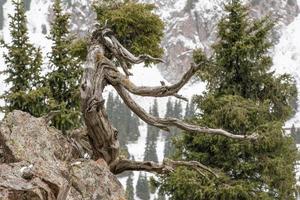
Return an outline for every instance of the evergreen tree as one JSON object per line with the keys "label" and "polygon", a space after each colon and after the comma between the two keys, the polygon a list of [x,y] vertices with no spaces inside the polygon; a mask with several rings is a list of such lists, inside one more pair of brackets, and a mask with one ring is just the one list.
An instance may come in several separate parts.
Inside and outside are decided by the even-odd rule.
{"label": "evergreen tree", "polygon": [[175,101],[174,110],[174,116],[173,117],[180,119],[182,119],[183,115],[182,117],[182,110],[183,112],[182,107],[181,101],[177,100]]}
{"label": "evergreen tree", "polygon": [[[150,125],[148,125],[147,128],[146,147],[145,146],[144,160],[147,161],[151,161],[158,162],[157,152],[156,151],[157,145],[157,141],[159,134],[159,129]],[[153,105],[150,109],[149,113],[157,117],[159,116],[158,111],[158,105],[157,100],[155,100]]]}
{"label": "evergreen tree", "polygon": [[173,104],[171,100],[171,98],[169,98],[167,103],[166,106],[166,112],[165,117],[173,117],[174,116],[173,112],[174,112],[173,108]]}
{"label": "evergreen tree", "polygon": [[107,101],[106,106],[106,110],[109,117],[111,121],[115,121],[111,118],[113,118],[114,106],[114,99],[113,94],[114,93],[110,92],[109,93],[106,103]]}
{"label": "evergreen tree", "polygon": [[[165,157],[171,157],[174,152],[175,148],[173,144],[173,139],[178,135],[180,131],[178,128],[174,127],[172,127],[169,133],[166,133],[165,141],[164,154]],[[182,114],[182,105],[180,101],[176,100],[174,106],[173,105],[170,99],[169,99],[167,103],[167,109],[165,117],[171,117],[180,119],[183,117]]]}
{"label": "evergreen tree", "polygon": [[9,27],[12,40],[10,45],[1,40],[1,45],[8,50],[8,54],[4,54],[4,57],[7,69],[1,72],[7,75],[5,82],[11,85],[11,87],[1,98],[5,100],[6,105],[2,108],[6,113],[16,109],[31,113],[33,115],[38,117],[47,112],[46,99],[47,93],[47,89],[43,87],[43,80],[40,75],[42,62],[42,57],[41,50],[35,47],[29,42],[27,24],[24,5],[24,1],[14,1],[11,1],[15,8],[15,12],[14,15],[9,15],[10,21]]}
{"label": "evergreen tree", "polygon": [[184,119],[186,119],[186,120],[191,118],[195,116],[196,111],[195,106],[195,104],[193,100],[192,100],[186,104]]}
{"label": "evergreen tree", "polygon": [[134,200],[134,194],[133,179],[133,172],[130,172],[130,173],[126,182],[126,199],[129,200]]}
{"label": "evergreen tree", "polygon": [[157,99],[155,99],[152,107],[151,114],[156,117],[159,117],[158,106],[158,104]]}
{"label": "evergreen tree", "polygon": [[145,174],[140,173],[139,176],[136,187],[136,193],[137,197],[138,197],[142,200],[150,200],[150,195],[149,186],[147,178]]}
{"label": "evergreen tree", "polygon": [[60,110],[60,112],[52,121],[53,125],[63,131],[80,126],[81,124],[80,110],[79,83],[81,74],[80,63],[79,59],[71,55],[71,47],[72,39],[69,32],[69,15],[63,13],[60,0],[55,0],[53,6],[54,18],[51,27],[49,39],[51,39],[53,43],[51,52],[49,56],[51,73],[50,71],[47,76],[48,85],[50,89],[52,98],[51,105],[51,110]]}
{"label": "evergreen tree", "polygon": [[293,138],[297,144],[297,135],[295,125],[293,124],[290,131],[291,137],[293,137]]}
{"label": "evergreen tree", "polygon": [[120,144],[123,149],[126,148],[126,144],[129,142],[133,142],[137,140],[140,135],[138,127],[139,127],[139,118],[129,110],[125,103],[120,100],[119,96],[114,97],[113,93],[109,93],[106,106],[107,113],[109,118],[116,129],[119,130],[119,138]]}
{"label": "evergreen tree", "polygon": [[[269,70],[273,62],[267,51],[271,45],[267,37],[273,26],[268,17],[255,21],[249,19],[247,10],[239,0],[232,0],[225,8],[226,14],[219,24],[218,41],[213,47],[215,54],[214,63],[205,65],[199,74],[202,79],[208,82],[208,90],[206,94],[197,98],[197,105],[201,113],[194,121],[202,126],[221,128],[237,134],[250,134],[254,132],[259,135],[259,139],[252,143],[247,142],[243,143],[219,136],[196,135],[198,136],[185,135],[183,139],[177,143],[179,157],[191,160],[196,160],[215,169],[224,173],[220,178],[213,179],[207,179],[195,172],[181,168],[170,176],[163,179],[162,190],[170,194],[172,199],[191,199],[200,200],[204,199],[245,200],[255,199],[268,200],[276,200],[295,199],[295,180],[294,167],[297,151],[290,137],[284,136],[282,129],[284,122],[291,116],[292,110],[290,100],[296,94],[292,79],[287,74],[277,77]],[[194,62],[199,63],[206,59],[201,51],[195,51]]]}
{"label": "evergreen tree", "polygon": [[140,135],[139,128],[140,123],[139,120],[138,116],[137,116],[133,113],[131,111],[131,116],[129,120],[129,127],[128,132],[129,136],[128,137],[128,141],[131,142],[137,141]]}
{"label": "evergreen tree", "polygon": [[166,198],[164,194],[159,193],[157,198],[154,199],[156,200],[166,200]]}
{"label": "evergreen tree", "polygon": [[124,1],[120,0],[105,0],[103,1],[98,1],[95,5],[95,9],[97,14],[97,18],[100,24],[104,24],[108,19],[108,24],[113,31],[120,42],[126,48],[131,52],[136,55],[144,54],[148,54],[154,57],[161,57],[163,53],[163,50],[160,44],[163,37],[163,33],[164,25],[162,21],[153,11],[155,8],[154,4],[137,3],[137,1],[133,0],[128,0]]}

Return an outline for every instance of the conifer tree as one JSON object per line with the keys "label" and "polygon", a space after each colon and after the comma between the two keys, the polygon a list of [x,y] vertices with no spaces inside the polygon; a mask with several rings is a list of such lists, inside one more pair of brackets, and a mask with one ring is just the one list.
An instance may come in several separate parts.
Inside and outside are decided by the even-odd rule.
{"label": "conifer tree", "polygon": [[[159,129],[155,127],[148,125],[147,128],[146,146],[145,149],[144,158],[145,162],[147,160],[151,161],[158,162],[157,152],[156,151],[157,145],[157,141],[159,134]],[[150,109],[149,113],[153,115],[154,116],[159,116],[158,111],[158,104],[156,99],[153,104],[150,108]]]}
{"label": "conifer tree", "polygon": [[79,103],[79,82],[81,74],[80,62],[79,59],[71,55],[71,47],[72,39],[69,32],[69,15],[62,12],[61,0],[55,0],[53,6],[54,18],[51,27],[49,39],[53,41],[52,50],[49,56],[51,71],[47,75],[47,80],[51,93],[52,98],[51,107],[52,110],[60,110],[59,114],[52,120],[53,125],[63,131],[80,126],[81,122]]}
{"label": "conifer tree", "polygon": [[2,108],[6,113],[16,109],[31,113],[33,115],[38,117],[47,112],[46,99],[47,93],[47,89],[43,87],[43,80],[40,74],[42,62],[42,54],[40,49],[35,47],[29,42],[27,24],[24,5],[24,1],[11,1],[15,8],[15,12],[14,15],[9,15],[10,21],[9,27],[12,40],[10,45],[1,40],[1,45],[9,51],[4,56],[7,69],[1,72],[8,76],[4,81],[12,86],[10,88],[1,98],[5,100],[6,105]]}
{"label": "conifer tree", "polygon": [[[212,200],[222,199],[227,200],[249,200],[253,199],[268,200],[276,200],[295,199],[295,180],[294,167],[296,156],[296,149],[291,138],[284,135],[282,129],[283,123],[291,116],[292,110],[289,99],[294,98],[296,92],[291,77],[285,74],[277,77],[269,70],[273,63],[267,51],[272,45],[268,37],[273,25],[268,17],[253,22],[248,16],[247,8],[242,5],[240,0],[232,0],[225,7],[226,14],[219,24],[218,41],[213,47],[215,54],[214,60],[200,71],[200,77],[208,83],[208,90],[206,94],[197,98],[197,105],[201,113],[195,120],[199,125],[224,129],[236,134],[256,132],[259,136],[258,140],[252,143],[240,143],[217,136],[212,137],[203,135],[195,136],[185,135],[183,139],[177,143],[178,151],[181,157],[190,160],[196,160],[221,172],[219,178],[204,178],[196,173],[183,168],[179,169],[175,173],[163,180],[162,189],[171,195],[171,199]],[[206,59],[201,51],[196,51],[194,57],[196,64]]]}
{"label": "conifer tree", "polygon": [[137,140],[140,135],[138,127],[139,127],[139,118],[129,110],[129,108],[122,102],[118,96],[114,97],[113,93],[110,92],[107,100],[106,107],[108,116],[115,128],[116,128],[120,131],[119,134],[120,144],[122,148],[127,148],[126,145],[129,142],[133,142]]}
{"label": "conifer tree", "polygon": [[130,172],[128,178],[126,182],[126,199],[129,200],[134,200],[134,194],[133,179],[133,172]]}
{"label": "conifer tree", "polygon": [[140,125],[139,119],[134,113],[130,112],[131,113],[129,121],[128,137],[128,141],[131,142],[137,141],[140,135],[139,129],[139,125]]}
{"label": "conifer tree", "polygon": [[174,113],[173,108],[173,104],[171,100],[171,98],[169,98],[167,103],[166,106],[166,112],[165,117],[173,117],[174,116],[173,111]]}
{"label": "conifer tree", "polygon": [[189,119],[192,117],[194,117],[196,109],[195,108],[195,104],[193,100],[192,100],[186,104],[185,112],[184,117],[184,119],[188,120]]}
{"label": "conifer tree", "polygon": [[142,200],[150,200],[150,193],[149,186],[147,178],[145,174],[140,173],[139,176],[136,187],[136,193],[137,197],[138,197]]}
{"label": "conifer tree", "polygon": [[[173,144],[173,140],[177,135],[180,132],[178,128],[174,127],[173,126],[170,130],[170,132],[166,134],[165,140],[164,155],[166,157],[171,157],[174,152],[175,148]],[[180,119],[183,117],[182,114],[182,105],[180,101],[176,100],[174,106],[172,103],[170,99],[169,99],[167,103],[167,110],[165,116],[166,117],[171,117]]]}

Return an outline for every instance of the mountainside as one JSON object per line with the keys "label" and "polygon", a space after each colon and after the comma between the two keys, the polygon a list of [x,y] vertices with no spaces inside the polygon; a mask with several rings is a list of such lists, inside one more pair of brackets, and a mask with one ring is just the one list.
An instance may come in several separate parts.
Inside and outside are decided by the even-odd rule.
{"label": "mountainside", "polygon": [[[167,79],[172,81],[178,79],[182,72],[186,71],[191,61],[191,54],[194,48],[201,48],[210,54],[210,47],[216,39],[217,23],[223,14],[223,5],[227,0],[175,0],[171,1],[153,0],[146,0],[147,3],[155,3],[158,7],[158,14],[162,17],[166,24],[166,34],[162,44],[165,49],[165,60],[167,61],[165,65],[160,65],[160,68],[163,74]],[[258,18],[266,15],[270,15],[275,19],[277,19],[277,25],[276,30],[273,35],[275,42],[279,40],[282,30],[295,19],[299,12],[299,8],[296,0],[276,0],[265,0],[261,1],[255,0],[245,0],[244,3],[248,5],[250,9],[250,13],[253,17]]]}
{"label": "mountainside", "polygon": [[[141,2],[150,3],[154,3],[157,7],[156,11],[162,18],[166,25],[165,32],[165,37],[162,43],[165,53],[164,57],[166,64],[144,69],[140,66],[136,66],[131,70],[134,75],[131,79],[138,85],[149,85],[151,86],[160,85],[160,81],[171,82],[175,82],[187,69],[191,60],[191,54],[194,48],[203,48],[207,53],[211,53],[210,47],[216,39],[216,25],[222,14],[222,7],[225,0],[140,0]],[[300,0],[245,0],[245,2],[250,8],[252,16],[259,17],[270,14],[276,17],[278,22],[272,38],[277,43],[271,53],[274,59],[274,65],[273,69],[278,73],[290,73],[295,77],[297,84],[298,92],[300,88],[300,48],[298,44],[300,44],[300,17],[299,12]],[[27,15],[30,40],[37,46],[41,47],[45,56],[50,51],[51,43],[46,37],[49,33],[50,22],[52,18],[51,9],[52,1],[46,0],[26,0]],[[82,37],[86,35],[91,24],[93,24],[95,16],[92,11],[91,4],[93,0],[65,0],[65,7],[71,14],[71,21],[73,33]],[[0,36],[6,41],[10,40],[8,25],[9,25],[8,14],[13,12],[13,8],[10,0],[1,0],[0,5]],[[130,155],[134,156],[136,160],[143,160],[146,142],[147,126],[143,122],[139,128],[141,135],[137,141],[127,145]],[[204,91],[205,85],[202,81],[196,84],[187,86],[180,93],[190,98],[195,93],[200,94]],[[165,137],[160,134],[157,144],[157,154],[159,162],[163,159],[164,145]],[[147,111],[153,102],[153,98],[135,98]],[[164,116],[168,99],[163,97],[158,103],[159,111],[160,116]],[[300,127],[300,112],[297,112],[296,116],[289,121],[285,126],[289,127],[294,123]],[[8,86],[3,83],[3,76],[0,76],[0,95]],[[0,57],[0,70],[3,70],[5,66],[4,61],[2,56]],[[134,172],[134,185],[136,185],[139,172]],[[121,178],[122,185],[126,185],[126,178]],[[48,60],[45,58],[44,64],[46,70]],[[300,92],[299,92],[298,105],[300,105]],[[4,50],[0,48],[0,56],[2,54]]]}
{"label": "mountainside", "polygon": [[[141,2],[150,3],[154,3],[157,7],[156,11],[161,17],[165,23],[165,36],[162,45],[165,51],[164,58],[167,64],[159,65],[158,68],[166,80],[170,82],[176,81],[189,66],[193,49],[198,48],[203,48],[206,52],[210,53],[210,46],[216,39],[216,24],[222,15],[222,6],[226,0],[140,0]],[[297,24],[299,20],[299,0],[265,0],[261,1],[255,0],[245,0],[244,2],[249,6],[252,16],[259,17],[269,14],[277,18],[277,26],[272,38],[276,43],[275,47],[272,53],[274,56],[274,69],[280,73],[291,73],[296,79],[299,90],[300,86],[299,69],[297,71],[300,48],[296,46],[297,42],[297,34],[300,28]],[[50,7],[52,1],[42,0],[25,0],[26,4],[29,27],[30,37],[33,43],[42,48],[45,56],[50,49],[52,43],[45,38],[49,32],[49,27],[52,16]],[[91,5],[94,0],[65,0],[65,7],[71,14],[71,23],[74,34],[84,37],[88,32],[90,25],[94,22],[95,16],[92,11]],[[10,40],[8,25],[8,14],[14,12],[10,2],[5,0],[0,3],[0,34],[6,41]],[[0,70],[4,67],[3,59],[0,55]],[[1,83],[0,91],[3,91],[4,87]],[[299,123],[299,121],[292,120],[289,124],[294,122]],[[47,58],[44,65],[47,66]],[[300,114],[296,113],[298,119]],[[0,76],[0,81],[4,79]],[[3,50],[0,49],[1,55]]]}

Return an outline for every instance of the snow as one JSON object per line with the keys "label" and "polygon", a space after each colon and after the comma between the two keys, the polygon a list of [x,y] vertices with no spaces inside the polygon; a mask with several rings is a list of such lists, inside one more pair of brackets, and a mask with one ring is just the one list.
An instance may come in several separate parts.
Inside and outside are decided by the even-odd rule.
{"label": "snow", "polygon": [[[274,64],[273,68],[277,71],[275,72],[281,74],[286,73],[291,74],[295,78],[297,86],[298,91],[300,91],[300,46],[299,48],[300,40],[300,15],[298,15],[296,19],[289,25],[286,28],[283,32],[282,36],[280,39],[279,43],[275,46],[273,60]],[[290,127],[294,124],[299,127],[300,123],[300,112],[299,109],[294,117],[286,123],[286,127]],[[300,92],[298,92],[298,105],[300,105]],[[300,2],[300,0],[297,1]]]}
{"label": "snow", "polygon": [[[289,73],[293,75],[297,83],[298,92],[300,89],[300,28],[300,14],[294,21],[282,30],[282,35],[279,42],[275,47],[273,52],[274,64],[273,68],[278,74]],[[41,47],[44,53],[44,57],[46,57],[46,52],[50,52],[51,43],[42,32],[42,25],[46,26],[48,33],[50,29],[48,19],[49,7],[52,1],[44,0],[32,0],[31,5],[31,9],[26,13],[29,24],[28,23],[30,41],[34,43],[36,47]],[[130,78],[137,86],[157,86],[161,85],[160,81],[163,81],[167,84],[169,84],[162,76],[156,66],[149,68],[145,68],[140,65],[135,65],[131,71],[134,75]],[[168,1],[148,0],[146,2],[155,3],[161,7],[156,11],[166,23],[176,20],[182,20],[182,18],[171,19],[171,13],[176,12],[183,9],[186,4],[186,0],[172,0]],[[195,9],[205,12],[204,18],[209,20],[215,17],[216,13],[221,13],[221,5],[225,0],[202,0],[195,4]],[[141,135],[136,142],[127,145],[130,154],[134,156],[136,160],[143,160],[143,156],[146,142],[147,127],[146,123],[142,123],[139,128]],[[9,0],[3,7],[3,13],[5,17],[3,30],[0,30],[0,35],[7,43],[11,40],[8,27],[9,22],[7,17],[9,13],[13,13],[13,8]],[[201,94],[205,89],[205,83],[198,82],[194,84],[190,83],[183,88],[179,93],[184,96],[190,98],[195,94]],[[133,95],[132,96],[147,112],[152,104],[155,98],[151,97],[140,97]],[[159,161],[162,162],[163,158],[164,144],[164,137],[160,134],[157,144],[157,152]],[[158,99],[159,112],[160,116],[164,116],[165,114],[168,97]],[[192,40],[179,35],[173,42],[184,42],[186,46],[192,49],[196,47]],[[285,124],[288,128],[294,123],[298,126],[300,125],[300,110],[295,116]],[[0,48],[0,70],[4,70],[5,66],[3,56],[4,49]],[[3,83],[4,78],[1,74],[0,79],[0,94],[3,94],[4,90],[9,87]],[[105,91],[104,97],[107,97],[109,91],[113,91],[113,87],[108,87]],[[136,185],[139,172],[134,172],[134,186]],[[122,185],[126,186],[126,178],[120,178]],[[76,0],[84,5],[89,1],[83,0]],[[300,177],[300,166],[297,170],[297,177]],[[44,62],[44,67],[47,67],[47,58]],[[298,97],[298,103],[300,106],[300,91]],[[4,115],[0,113],[0,120]],[[300,5],[300,0],[298,0],[298,4]],[[173,102],[176,99],[172,97]]]}

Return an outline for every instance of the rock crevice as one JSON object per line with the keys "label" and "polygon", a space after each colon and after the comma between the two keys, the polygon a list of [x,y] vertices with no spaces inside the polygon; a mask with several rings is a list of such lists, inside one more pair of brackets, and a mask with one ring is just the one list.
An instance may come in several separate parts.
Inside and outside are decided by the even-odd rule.
{"label": "rock crevice", "polygon": [[0,125],[0,200],[17,200],[21,199],[40,200],[82,200],[89,199],[118,200],[124,200],[125,195],[122,186],[115,176],[110,172],[109,168],[104,160],[92,160],[80,158],[80,153],[72,144],[69,139],[62,135],[60,131],[48,126],[44,118],[36,118],[26,113],[19,111],[14,111],[6,116]]}

